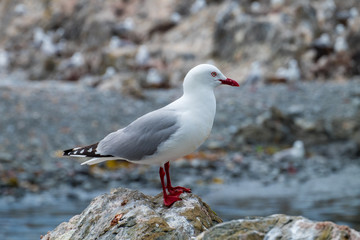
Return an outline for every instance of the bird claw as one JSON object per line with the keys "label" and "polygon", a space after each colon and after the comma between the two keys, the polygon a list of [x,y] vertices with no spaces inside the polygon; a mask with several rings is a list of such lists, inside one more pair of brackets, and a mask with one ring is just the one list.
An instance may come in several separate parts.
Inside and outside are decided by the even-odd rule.
{"label": "bird claw", "polygon": [[169,207],[174,203],[178,201],[183,200],[181,199],[177,196],[170,195],[166,195],[165,197],[164,195],[163,201],[165,206]]}
{"label": "bird claw", "polygon": [[191,189],[190,188],[180,187],[182,186],[178,186],[176,187],[169,187],[168,190],[170,194],[171,195],[178,196],[182,193],[184,192],[191,193]]}
{"label": "bird claw", "polygon": [[[164,166],[165,170],[165,172],[163,168],[164,167],[160,167],[159,172],[161,182],[163,190],[163,201],[165,206],[169,207],[174,203],[177,201],[183,200],[182,199],[178,197],[184,192],[191,192],[191,189],[183,187],[178,186],[176,187],[172,187],[170,177],[169,168],[170,166],[168,161]],[[164,178],[165,174],[166,176],[167,184],[165,187]]]}

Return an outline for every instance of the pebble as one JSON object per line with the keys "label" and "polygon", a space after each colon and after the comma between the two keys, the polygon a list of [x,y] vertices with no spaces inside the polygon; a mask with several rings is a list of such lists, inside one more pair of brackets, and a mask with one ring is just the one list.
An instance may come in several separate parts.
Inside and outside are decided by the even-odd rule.
{"label": "pebble", "polygon": [[8,162],[12,161],[13,157],[12,154],[4,152],[0,152],[0,162]]}

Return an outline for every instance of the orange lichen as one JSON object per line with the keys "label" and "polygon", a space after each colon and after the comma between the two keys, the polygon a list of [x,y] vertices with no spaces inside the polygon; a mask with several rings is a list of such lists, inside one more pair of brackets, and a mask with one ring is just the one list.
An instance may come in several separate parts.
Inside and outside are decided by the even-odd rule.
{"label": "orange lichen", "polygon": [[119,214],[115,215],[115,216],[111,222],[111,224],[109,225],[114,226],[118,224],[118,223],[121,219],[123,215],[124,214]]}

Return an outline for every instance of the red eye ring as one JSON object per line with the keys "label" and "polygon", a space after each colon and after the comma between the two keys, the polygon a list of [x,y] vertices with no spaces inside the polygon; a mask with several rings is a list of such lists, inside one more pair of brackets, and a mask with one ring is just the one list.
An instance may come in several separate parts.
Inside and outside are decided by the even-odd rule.
{"label": "red eye ring", "polygon": [[211,72],[211,76],[214,77],[218,76],[217,75],[217,73],[215,72]]}

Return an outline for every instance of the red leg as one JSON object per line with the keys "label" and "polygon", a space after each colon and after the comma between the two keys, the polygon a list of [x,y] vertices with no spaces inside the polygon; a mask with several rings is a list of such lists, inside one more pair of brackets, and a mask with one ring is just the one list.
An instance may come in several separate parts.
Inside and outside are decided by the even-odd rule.
{"label": "red leg", "polygon": [[165,169],[167,184],[167,186],[166,187],[169,192],[169,195],[178,196],[182,193],[185,192],[191,192],[191,190],[192,189],[179,186],[175,187],[172,187],[171,183],[169,170],[170,166],[169,162],[166,162],[164,165]]}
{"label": "red leg", "polygon": [[177,196],[169,195],[167,194],[165,185],[164,180],[165,172],[163,168],[161,167],[160,166],[159,173],[160,177],[163,191],[163,201],[165,206],[169,207],[174,203],[177,201],[182,200]]}

